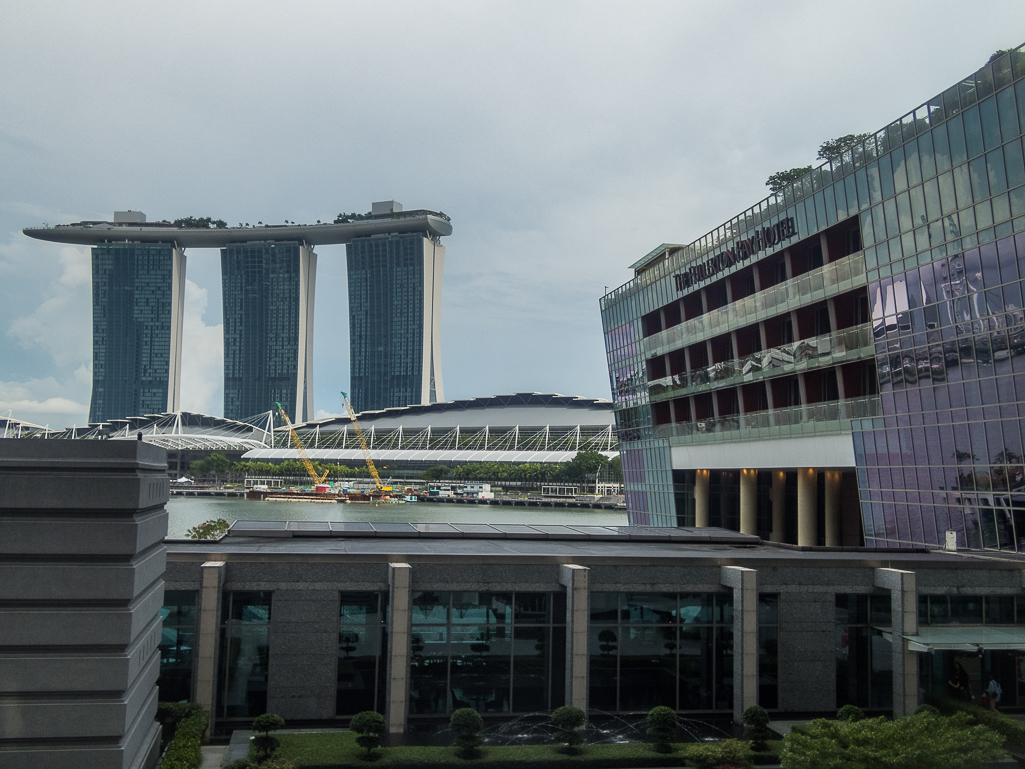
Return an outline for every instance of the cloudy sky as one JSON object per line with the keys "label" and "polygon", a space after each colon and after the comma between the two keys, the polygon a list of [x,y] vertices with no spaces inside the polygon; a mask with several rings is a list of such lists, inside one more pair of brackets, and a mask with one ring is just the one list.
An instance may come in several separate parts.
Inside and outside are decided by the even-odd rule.
{"label": "cloudy sky", "polygon": [[[391,2],[83,2],[3,3],[0,31],[0,413],[55,427],[86,423],[91,385],[91,298],[89,250],[33,241],[20,234],[25,226],[109,218],[115,209],[143,210],[151,220],[196,215],[248,223],[328,220],[343,211],[367,211],[372,201],[395,198],[409,208],[441,209],[453,218],[454,234],[447,239],[442,318],[443,381],[449,399],[530,390],[609,398],[598,305],[602,292],[629,279],[628,265],[661,242],[690,242],[765,195],[764,180],[771,172],[812,162],[822,140],[882,127],[985,63],[992,51],[1025,43],[1025,17],[1020,0],[961,2]],[[220,265],[216,250],[189,251],[181,407],[222,414]],[[315,344],[316,409],[335,414],[349,378],[344,246],[319,248]]]}

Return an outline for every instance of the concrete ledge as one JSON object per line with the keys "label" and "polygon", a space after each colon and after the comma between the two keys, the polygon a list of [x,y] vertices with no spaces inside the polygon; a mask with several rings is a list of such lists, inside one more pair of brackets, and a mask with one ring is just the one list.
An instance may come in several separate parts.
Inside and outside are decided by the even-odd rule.
{"label": "concrete ledge", "polygon": [[166,564],[166,547],[162,544],[124,563],[82,562],[71,563],[48,561],[0,562],[0,600],[38,601],[43,600],[131,600],[147,587],[162,577]]}
{"label": "concrete ledge", "polygon": [[62,516],[58,513],[50,512],[33,515],[0,518],[0,553],[12,555],[133,555],[160,542],[166,533],[168,515],[164,507],[130,517],[102,517]]}

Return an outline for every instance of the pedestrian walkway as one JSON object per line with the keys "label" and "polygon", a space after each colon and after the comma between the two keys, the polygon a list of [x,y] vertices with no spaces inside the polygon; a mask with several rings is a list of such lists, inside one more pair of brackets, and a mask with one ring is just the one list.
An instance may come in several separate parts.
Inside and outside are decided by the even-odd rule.
{"label": "pedestrian walkway", "polygon": [[227,748],[225,745],[209,745],[201,747],[202,759],[200,769],[219,769],[223,766],[223,761]]}

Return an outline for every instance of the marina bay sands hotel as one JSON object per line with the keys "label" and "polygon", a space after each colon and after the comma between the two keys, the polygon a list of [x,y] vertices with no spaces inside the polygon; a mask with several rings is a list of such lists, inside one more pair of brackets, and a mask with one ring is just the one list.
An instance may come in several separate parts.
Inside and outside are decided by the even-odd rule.
{"label": "marina bay sands hotel", "polygon": [[444,248],[439,239],[453,232],[447,215],[425,210],[404,211],[396,201],[374,203],[368,215],[343,216],[329,224],[240,227],[191,227],[147,220],[142,212],[116,212],[112,222],[92,221],[23,230],[27,236],[48,241],[92,246],[93,370],[90,422],[179,410],[186,259],[187,248],[219,248],[221,257],[224,349],[224,417],[237,419],[264,412],[280,401],[296,422],[313,419],[313,322],[318,245],[347,244],[350,334],[351,400],[357,411],[444,401],[439,343],[441,294]]}

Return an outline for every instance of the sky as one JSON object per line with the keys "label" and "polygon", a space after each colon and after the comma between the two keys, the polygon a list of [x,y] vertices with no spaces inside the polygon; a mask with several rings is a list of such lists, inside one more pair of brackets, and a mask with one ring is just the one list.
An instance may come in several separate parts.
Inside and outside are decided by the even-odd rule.
{"label": "sky", "polygon": [[[610,398],[598,302],[603,292],[630,280],[629,265],[662,242],[689,243],[767,195],[764,180],[775,171],[813,163],[819,143],[844,134],[878,130],[984,64],[993,51],[1025,43],[1025,17],[1020,0],[961,2],[516,2],[187,2],[36,1],[0,5],[0,415],[58,428],[87,422],[91,384],[91,290],[89,249],[35,241],[20,233],[23,227],[111,218],[114,210],[142,210],[152,220],[207,215],[237,224],[329,221],[341,212],[369,212],[371,201],[390,200],[450,214],[454,231],[447,239],[441,322],[444,387],[447,399],[529,391]],[[222,415],[222,326],[218,251],[188,250],[181,408]],[[320,417],[339,412],[349,376],[344,246],[319,246],[314,342],[315,409]]]}

